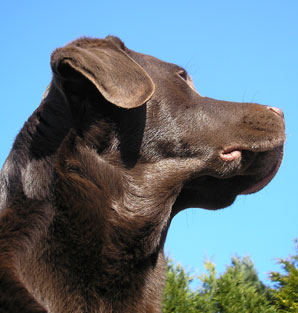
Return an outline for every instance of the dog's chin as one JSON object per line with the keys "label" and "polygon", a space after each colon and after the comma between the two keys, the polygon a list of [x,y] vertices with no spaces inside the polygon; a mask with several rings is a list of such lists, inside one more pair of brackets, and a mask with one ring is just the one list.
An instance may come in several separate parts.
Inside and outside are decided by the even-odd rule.
{"label": "dog's chin", "polygon": [[234,176],[227,178],[220,178],[212,176],[200,176],[190,181],[185,184],[176,200],[174,207],[174,210],[179,211],[185,208],[202,208],[212,210],[224,208],[231,205],[238,195],[242,195],[251,194],[259,191],[267,185],[273,178],[279,169],[283,155],[283,147],[279,147],[273,150],[258,153],[253,163],[243,172],[235,173]]}

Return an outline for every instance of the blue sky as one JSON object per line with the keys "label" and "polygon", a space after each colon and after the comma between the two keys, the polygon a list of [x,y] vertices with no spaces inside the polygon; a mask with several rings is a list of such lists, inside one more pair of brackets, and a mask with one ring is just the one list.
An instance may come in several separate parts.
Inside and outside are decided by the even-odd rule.
{"label": "blue sky", "polygon": [[204,257],[209,256],[217,265],[218,271],[222,273],[234,254],[251,256],[262,279],[266,282],[266,272],[280,268],[275,265],[276,258],[285,257],[292,252],[293,239],[298,236],[298,186],[297,182],[298,168],[298,121],[298,2],[294,0],[206,1],[197,0],[173,1],[78,1],[74,0],[32,1],[0,1],[1,64],[0,87],[1,102],[0,107],[0,163],[1,167],[21,126],[37,106],[44,91],[51,78],[49,62],[51,51],[80,36],[104,37],[109,34],[117,35],[132,49],[184,66],[190,73],[198,90],[202,95],[225,100],[255,102],[282,108],[285,113],[287,136],[284,160],[279,172],[271,184],[255,195],[242,196],[229,208],[213,212],[190,208],[176,216],[169,231],[165,249],[173,258],[191,270],[202,272]]}

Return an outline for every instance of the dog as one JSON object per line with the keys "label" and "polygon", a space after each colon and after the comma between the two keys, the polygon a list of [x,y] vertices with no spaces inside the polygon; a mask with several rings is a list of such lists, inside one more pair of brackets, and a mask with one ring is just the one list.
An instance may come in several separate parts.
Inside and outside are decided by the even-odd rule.
{"label": "dog", "polygon": [[163,247],[171,220],[181,210],[192,207],[214,210],[230,206],[238,195],[257,192],[270,182],[281,164],[285,137],[283,112],[277,108],[251,103],[237,103],[217,100],[199,95],[190,77],[182,67],[128,49],[120,39],[109,35],[104,39],[81,38],[55,50],[51,56],[52,80],[39,106],[24,125],[14,142],[13,147],[3,166],[0,178],[0,313],[112,313],[150,313],[161,312],[165,266]]}

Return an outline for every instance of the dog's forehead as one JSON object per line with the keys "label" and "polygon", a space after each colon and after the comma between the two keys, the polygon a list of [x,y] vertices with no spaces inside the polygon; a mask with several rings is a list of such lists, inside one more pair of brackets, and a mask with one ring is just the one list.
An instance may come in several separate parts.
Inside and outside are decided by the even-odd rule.
{"label": "dog's forehead", "polygon": [[176,73],[185,69],[173,63],[166,62],[157,58],[153,56],[141,53],[128,49],[126,50],[127,54],[135,61],[147,71],[152,74],[153,72],[160,73]]}

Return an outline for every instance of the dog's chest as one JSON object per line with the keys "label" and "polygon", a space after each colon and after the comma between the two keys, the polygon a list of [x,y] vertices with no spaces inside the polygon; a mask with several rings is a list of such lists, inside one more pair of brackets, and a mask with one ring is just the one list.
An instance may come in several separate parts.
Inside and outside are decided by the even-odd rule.
{"label": "dog's chest", "polygon": [[[101,239],[95,231],[83,225],[78,225],[73,221],[68,220],[63,214],[56,218],[49,231],[50,235],[39,243],[39,247],[29,255],[23,267],[23,273],[24,281],[29,290],[40,303],[48,309],[50,313],[78,313],[121,312],[126,313],[126,309],[122,305],[120,299],[124,298],[131,303],[131,307],[136,307],[135,312],[142,312],[147,313],[160,312],[158,302],[155,306],[156,312],[146,304],[160,300],[157,291],[162,290],[163,284],[160,279],[164,265],[161,259],[154,269],[147,270],[147,264],[139,265],[135,268],[127,265],[128,261],[118,256],[106,259]],[[161,285],[158,290],[143,280],[146,275],[154,278],[154,285]],[[34,267],[34,273],[31,272]]]}

